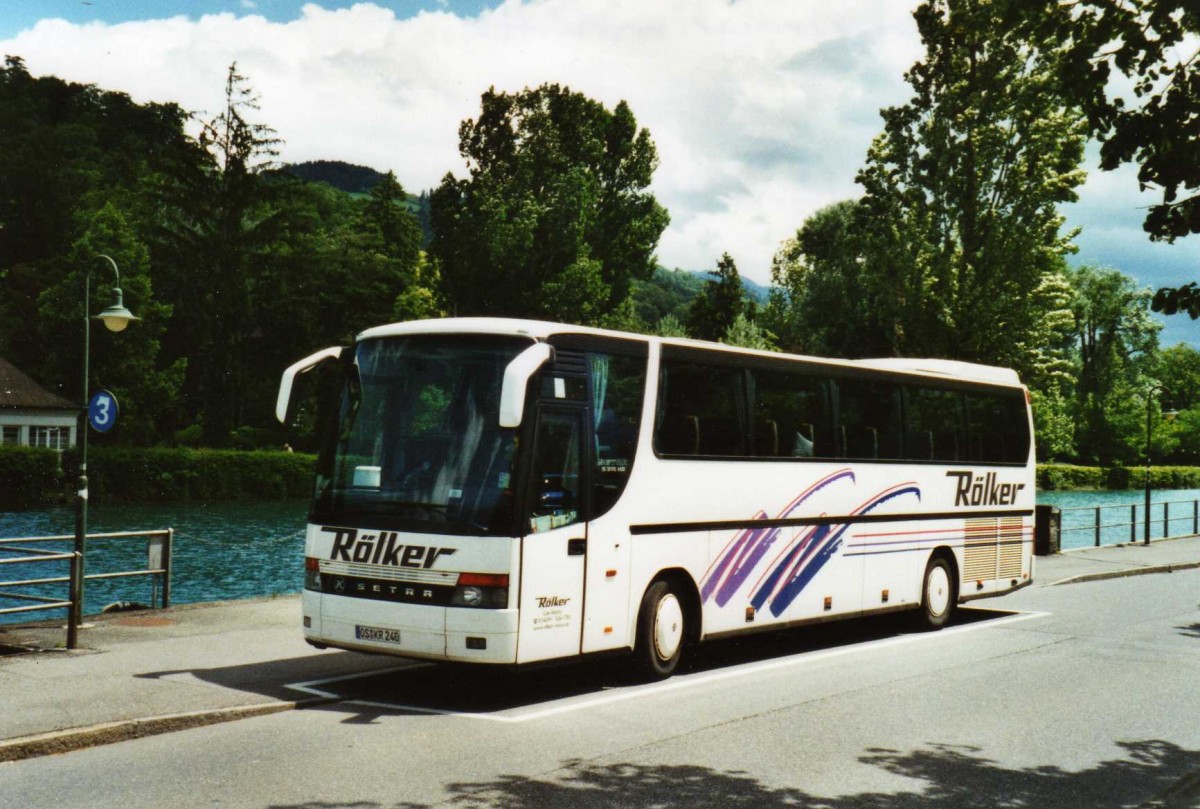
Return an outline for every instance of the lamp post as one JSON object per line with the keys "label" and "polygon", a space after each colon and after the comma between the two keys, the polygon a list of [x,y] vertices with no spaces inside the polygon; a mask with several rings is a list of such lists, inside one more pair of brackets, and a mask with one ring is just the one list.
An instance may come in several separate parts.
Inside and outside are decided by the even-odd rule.
{"label": "lamp post", "polygon": [[111,257],[101,254],[97,258],[106,260],[113,270],[116,282],[113,288],[113,303],[94,318],[90,316],[90,285],[91,267],[84,267],[84,280],[82,389],[82,406],[77,419],[77,442],[79,450],[79,472],[76,500],[74,555],[70,579],[70,594],[71,606],[67,630],[67,649],[74,649],[77,645],[79,627],[82,621],[85,571],[84,555],[86,538],[88,489],[87,466],[89,383],[90,319],[102,320],[111,332],[122,332],[131,321],[140,320],[124,307],[118,267]]}
{"label": "lamp post", "polygon": [[[1160,383],[1156,383],[1149,388],[1147,393],[1146,414],[1146,459],[1144,485],[1144,521],[1143,544],[1147,546],[1150,542],[1151,479],[1151,450],[1153,406],[1154,394],[1163,390],[1164,386]],[[1163,411],[1167,421],[1171,422],[1177,414],[1176,410]]]}

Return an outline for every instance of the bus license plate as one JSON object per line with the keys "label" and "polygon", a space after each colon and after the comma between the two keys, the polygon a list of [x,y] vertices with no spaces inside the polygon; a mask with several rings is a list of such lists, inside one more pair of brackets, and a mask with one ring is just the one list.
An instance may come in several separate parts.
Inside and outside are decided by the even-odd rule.
{"label": "bus license plate", "polygon": [[356,625],[355,629],[356,635],[356,639],[360,640],[386,642],[391,643],[400,643],[400,630],[358,625]]}

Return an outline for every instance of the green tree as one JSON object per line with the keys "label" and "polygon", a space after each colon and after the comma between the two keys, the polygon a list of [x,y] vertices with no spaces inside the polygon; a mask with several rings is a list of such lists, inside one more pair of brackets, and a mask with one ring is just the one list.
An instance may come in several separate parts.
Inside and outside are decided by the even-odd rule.
{"label": "green tree", "polygon": [[1073,401],[1056,388],[1045,391],[1032,391],[1031,395],[1038,462],[1069,460],[1075,458],[1077,454],[1075,435],[1076,422],[1073,416]]}
{"label": "green tree", "polygon": [[860,232],[859,202],[848,200],[817,210],[797,231],[794,237],[784,242],[773,258],[771,296],[763,316],[768,328],[779,336],[780,344],[788,351],[851,358],[889,354],[891,346],[875,313],[886,305],[874,299],[872,282],[865,276],[864,237]]}
{"label": "green tree", "polygon": [[648,190],[658,157],[648,131],[638,128],[629,106],[623,101],[611,112],[599,103],[559,85],[549,84],[510,95],[490,89],[483,94],[480,117],[461,123],[460,148],[471,176],[461,180],[448,174],[431,198],[432,254],[437,259],[445,294],[458,314],[550,317],[594,324],[625,302],[633,279],[648,278],[654,269],[653,251],[669,217]]}
{"label": "green tree", "polygon": [[365,220],[376,229],[387,254],[398,261],[406,268],[414,268],[418,264],[422,237],[420,225],[415,216],[407,208],[405,191],[393,172],[389,171],[371,190],[365,210]]}
{"label": "green tree", "polygon": [[688,311],[686,325],[689,332],[694,338],[713,341],[720,340],[733,325],[738,316],[746,313],[747,309],[742,282],[733,258],[726,252],[718,261],[715,277],[705,282],[698,295],[693,299]]}
{"label": "green tree", "polygon": [[[1031,39],[1052,38],[1060,43],[1066,54],[1059,76],[1063,97],[1086,111],[1090,133],[1100,142],[1101,169],[1112,170],[1126,163],[1137,163],[1139,188],[1159,190],[1162,201],[1148,208],[1142,226],[1152,241],[1171,241],[1200,231],[1200,131],[1196,127],[1200,82],[1200,50],[1196,47],[1200,29],[1200,7],[1192,0],[1077,0],[1067,3],[1052,0],[1007,3],[1007,14],[1014,30]],[[1171,314],[1185,310],[1194,319],[1200,316],[1200,290],[1194,282],[1175,288],[1161,288],[1153,298],[1153,310]]]}
{"label": "green tree", "polygon": [[269,127],[248,119],[258,108],[257,96],[233,63],[227,71],[223,111],[202,123],[198,143],[204,153],[204,162],[182,165],[159,186],[169,213],[161,233],[162,263],[171,269],[161,289],[175,303],[170,350],[173,356],[190,358],[183,392],[191,412],[201,417],[203,442],[216,447],[228,443],[232,430],[246,423],[254,357],[247,340],[258,331],[257,318],[259,264],[256,260],[278,236],[281,211],[270,202],[275,186],[267,182],[263,172],[272,167],[279,141]]}
{"label": "green tree", "polygon": [[772,334],[749,318],[745,313],[741,312],[736,317],[733,323],[727,328],[719,341],[725,344],[766,351],[779,351]]}
{"label": "green tree", "polygon": [[685,338],[689,336],[686,328],[682,322],[673,314],[667,314],[657,321],[653,331],[655,335],[662,337]]}
{"label": "green tree", "polygon": [[1077,347],[1079,365],[1077,398],[1079,410],[1078,446],[1081,457],[1106,463],[1115,460],[1129,461],[1138,458],[1138,436],[1144,433],[1144,425],[1138,416],[1145,413],[1144,391],[1151,385],[1146,377],[1157,350],[1157,335],[1162,327],[1149,314],[1150,291],[1137,288],[1133,280],[1116,270],[1084,266],[1069,271],[1069,276],[1076,293],[1073,306],[1075,323],[1073,332]]}
{"label": "green tree", "polygon": [[1200,406],[1200,351],[1189,345],[1181,343],[1161,351],[1157,355],[1154,375],[1161,380],[1164,387],[1163,400],[1171,407],[1182,410]]}
{"label": "green tree", "polygon": [[913,13],[927,54],[905,74],[915,94],[907,105],[884,110],[885,131],[873,142],[858,180],[865,189],[854,243],[864,255],[862,296],[869,302],[892,354],[948,357],[1014,367],[1026,375],[1037,361],[1035,336],[1047,314],[1030,301],[1030,292],[1039,289],[1047,277],[1063,272],[1063,255],[1072,249],[1056,206],[1076,199],[1075,188],[1081,183],[1084,130],[1081,116],[1062,105],[1056,75],[1061,56],[1053,40],[1016,37],[1005,27],[1001,4],[979,0],[930,0]]}
{"label": "green tree", "polygon": [[53,287],[78,301],[83,289],[75,282],[77,245],[95,221],[110,204],[133,233],[121,237],[126,240],[145,240],[158,208],[147,200],[146,179],[174,165],[190,160],[196,151],[184,132],[185,115],[176,104],[134,104],[128,96],[50,77],[31,77],[21,59],[9,56],[0,70],[0,290],[0,353],[46,386],[73,398],[78,395],[75,372],[64,379],[58,362],[43,363],[45,356],[77,349],[77,338],[63,347],[51,323],[40,322],[42,296]]}

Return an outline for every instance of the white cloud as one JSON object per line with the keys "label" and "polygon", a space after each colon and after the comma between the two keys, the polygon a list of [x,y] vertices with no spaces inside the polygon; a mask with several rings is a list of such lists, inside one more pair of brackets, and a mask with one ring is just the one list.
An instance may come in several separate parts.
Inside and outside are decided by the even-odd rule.
{"label": "white cloud", "polygon": [[624,98],[658,144],[661,162],[653,189],[673,217],[658,254],[667,266],[708,267],[726,250],[735,256],[743,273],[765,282],[772,252],[815,208],[854,193],[853,176],[878,125],[877,108],[906,98],[900,74],[919,52],[908,10],[894,0],[840,2],[835,15],[826,3],[710,0],[538,0],[510,0],[494,10],[466,20],[440,10],[399,21],[391,11],[366,3],[333,12],[310,3],[292,23],[273,23],[257,15],[220,14],[103,25],[46,20],[0,45],[4,53],[21,55],[32,71],[128,92],[137,100],[177,101],[188,110],[219,110],[225,68],[235,59],[261,97],[261,118],[284,138],[283,160],[341,159],[394,170],[409,189],[433,187],[447,171],[463,172],[457,149],[457,124],[478,112],[480,94],[490,86],[512,91],[550,81],[566,84],[611,106]]}
{"label": "white cloud", "polygon": [[[128,92],[138,101],[176,101],[189,110],[219,110],[225,69],[234,59],[261,96],[261,118],[285,139],[282,160],[341,159],[395,172],[409,190],[433,187],[447,171],[464,172],[457,150],[458,123],[478,113],[480,94],[490,86],[510,91],[554,80],[612,106],[624,98],[657,143],[661,162],[653,188],[673,218],[657,252],[665,266],[711,268],[723,251],[733,254],[743,275],[766,283],[774,250],[818,207],[858,194],[853,178],[881,125],[878,108],[908,100],[902,73],[922,54],[908,4],[894,0],[844,0],[837,2],[754,0],[510,0],[472,19],[437,10],[399,21],[390,10],[366,3],[333,12],[311,3],[290,23],[273,23],[258,15],[219,14],[104,25],[45,20],[0,45],[0,52],[22,56],[31,71]],[[1125,257],[1151,255],[1139,231],[1138,201],[1125,175],[1094,177],[1068,216],[1095,234],[1081,241],[1090,258],[1135,273]]]}

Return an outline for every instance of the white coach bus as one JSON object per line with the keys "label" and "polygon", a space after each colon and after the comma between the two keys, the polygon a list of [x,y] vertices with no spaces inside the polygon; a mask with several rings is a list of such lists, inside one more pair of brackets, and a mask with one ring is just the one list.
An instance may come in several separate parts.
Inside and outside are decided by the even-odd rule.
{"label": "white coach bus", "polygon": [[304,637],[313,644],[432,660],[521,665],[610,653],[630,653],[645,677],[668,677],[690,645],[698,641],[839,618],[909,609],[928,628],[943,627],[960,601],[1005,593],[1031,583],[1035,486],[1031,422],[1027,393],[1013,370],[938,360],[837,361],[524,320],[469,318],[410,322],[367,329],[351,347],[327,349],[289,367],[282,378],[276,415],[286,421],[294,377],[326,361],[339,363],[344,379],[340,405],[326,426],[305,542]]}

